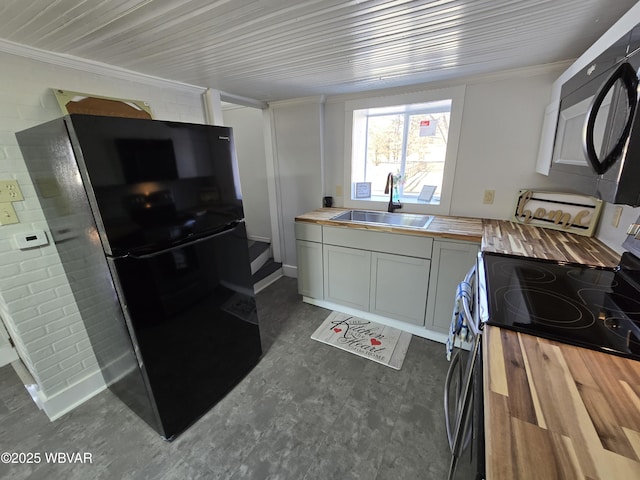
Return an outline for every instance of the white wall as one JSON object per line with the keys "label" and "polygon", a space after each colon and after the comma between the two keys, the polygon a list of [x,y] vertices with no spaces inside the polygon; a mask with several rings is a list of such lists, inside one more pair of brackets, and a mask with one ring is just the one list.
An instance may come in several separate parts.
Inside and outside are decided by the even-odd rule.
{"label": "white wall", "polygon": [[271,241],[271,217],[269,209],[269,200],[264,140],[263,113],[261,109],[248,107],[230,107],[223,110],[224,125],[233,128],[240,175],[244,209],[248,235],[252,240]]}
{"label": "white wall", "polygon": [[[91,72],[69,66],[63,66],[0,52],[0,84],[3,88],[0,92],[0,179],[17,179],[25,198],[13,204],[21,224],[0,226],[0,310],[25,363],[41,388],[41,399],[59,407],[59,412],[47,411],[53,416],[93,394],[103,386],[96,361],[54,245],[22,251],[15,249],[12,242],[13,235],[38,229],[47,230],[46,222],[13,133],[63,115],[50,88],[57,88],[107,96],[144,100],[149,103],[156,119],[204,123],[202,89],[167,82],[149,77],[128,75],[122,71],[97,68]],[[66,65],[75,65],[73,61],[66,60]]]}
{"label": "white wall", "polygon": [[270,104],[274,172],[277,184],[277,209],[279,213],[280,247],[284,274],[291,276],[296,276],[296,254],[294,220],[296,216],[322,206],[323,146],[322,98],[313,97],[286,102],[277,102]]}
{"label": "white wall", "polygon": [[[539,144],[545,108],[549,98],[551,86],[561,69],[539,72],[534,69],[526,69],[467,84],[461,140],[454,189],[451,214],[476,217],[508,219],[514,214],[516,197],[519,189],[554,189],[553,183],[546,177],[535,172]],[[484,189],[495,190],[495,201],[493,205],[482,204]]]}
{"label": "white wall", "polygon": [[[518,190],[522,188],[553,189],[553,185],[547,178],[535,172],[536,158],[545,106],[549,101],[552,83],[562,71],[565,65],[553,65],[500,73],[468,79],[455,83],[414,86],[410,89],[399,89],[376,92],[374,96],[383,96],[413,91],[426,91],[456,84],[466,84],[465,99],[450,215],[508,219],[512,215]],[[342,192],[350,192],[344,177],[344,161],[350,161],[350,153],[345,151],[345,135],[349,133],[350,126],[345,124],[345,102],[354,98],[367,98],[366,93],[355,96],[327,97],[325,109],[325,179],[327,194],[335,196],[336,205],[343,205]],[[495,190],[495,202],[491,205],[482,204],[484,189]],[[413,207],[407,203],[402,210],[410,213]]]}

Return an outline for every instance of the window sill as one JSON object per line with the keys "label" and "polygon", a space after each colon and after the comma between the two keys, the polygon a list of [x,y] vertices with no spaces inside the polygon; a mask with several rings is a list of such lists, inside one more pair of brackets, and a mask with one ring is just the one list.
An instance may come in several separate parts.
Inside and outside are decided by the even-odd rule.
{"label": "window sill", "polygon": [[[403,204],[429,205],[438,206],[440,205],[440,198],[435,198],[428,202],[420,200],[416,197],[400,197],[400,203]],[[373,195],[369,198],[352,198],[351,201],[359,201],[376,203],[380,202],[389,203],[389,197],[385,195],[386,196],[373,196]]]}

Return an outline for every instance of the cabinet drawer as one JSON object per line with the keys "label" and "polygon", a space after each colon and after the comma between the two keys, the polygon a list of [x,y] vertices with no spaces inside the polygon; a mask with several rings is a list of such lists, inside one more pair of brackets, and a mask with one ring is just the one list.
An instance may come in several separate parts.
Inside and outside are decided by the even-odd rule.
{"label": "cabinet drawer", "polygon": [[323,226],[323,238],[324,244],[328,244],[373,251],[430,259],[432,252],[433,240],[431,237],[412,235],[407,235],[346,228]]}
{"label": "cabinet drawer", "polygon": [[322,242],[322,226],[317,224],[313,224],[304,222],[295,222],[295,238],[298,240],[303,240],[315,242]]}

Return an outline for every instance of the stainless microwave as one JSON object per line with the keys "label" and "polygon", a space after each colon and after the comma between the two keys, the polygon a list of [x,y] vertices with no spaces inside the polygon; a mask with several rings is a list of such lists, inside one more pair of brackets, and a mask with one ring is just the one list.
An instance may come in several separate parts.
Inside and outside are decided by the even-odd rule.
{"label": "stainless microwave", "polygon": [[624,36],[585,68],[562,85],[559,112],[549,177],[558,185],[575,192],[594,196],[608,202],[640,206],[640,121],[637,107],[640,63],[640,28],[636,28]]}

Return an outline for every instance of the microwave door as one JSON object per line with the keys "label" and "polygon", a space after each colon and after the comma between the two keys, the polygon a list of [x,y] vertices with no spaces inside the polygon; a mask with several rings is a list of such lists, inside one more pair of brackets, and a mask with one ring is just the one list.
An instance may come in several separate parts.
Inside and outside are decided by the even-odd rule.
{"label": "microwave door", "polygon": [[583,136],[583,147],[585,156],[593,169],[597,174],[602,175],[608,171],[620,157],[625,146],[630,132],[635,111],[638,82],[637,74],[629,63],[625,62],[618,67],[604,83],[594,97],[586,117]]}
{"label": "microwave door", "polygon": [[[561,102],[560,110],[553,156],[553,163],[556,168],[560,167],[569,171],[578,171],[584,176],[583,168],[587,171],[592,171],[591,167],[584,152],[584,128],[600,83],[591,88],[592,92],[578,92],[569,96]],[[611,109],[611,98],[614,93],[610,90],[601,103],[598,113],[595,119],[593,141],[595,148],[598,152],[602,150],[609,113]]]}

